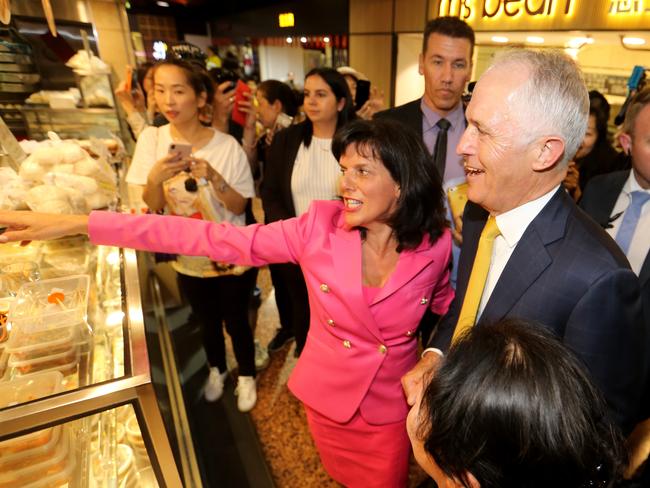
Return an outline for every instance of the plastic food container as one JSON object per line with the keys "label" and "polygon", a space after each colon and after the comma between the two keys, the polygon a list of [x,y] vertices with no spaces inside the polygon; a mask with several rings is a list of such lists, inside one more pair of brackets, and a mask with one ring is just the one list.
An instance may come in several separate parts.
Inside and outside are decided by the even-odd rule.
{"label": "plastic food container", "polygon": [[[62,391],[62,382],[63,378],[60,372],[53,371],[51,372],[39,373],[0,383],[0,391],[2,391],[2,395],[0,395],[0,408],[5,408],[11,406],[28,402],[40,398],[46,397]],[[0,443],[1,447],[12,440],[10,440]],[[2,454],[2,449],[0,446],[0,454]]]}
{"label": "plastic food container", "polygon": [[0,345],[9,338],[9,311],[14,300],[14,297],[5,297],[0,299]]}
{"label": "plastic food container", "polygon": [[37,372],[46,371],[59,371],[65,376],[72,374],[70,371],[74,367],[75,371],[78,364],[80,355],[78,346],[72,346],[71,348],[59,353],[26,360],[20,360],[10,355],[8,362],[8,367],[11,368],[21,375],[25,375]]}
{"label": "plastic food container", "polygon": [[[43,462],[50,458],[56,447],[61,439],[62,426],[57,426],[50,429],[45,429],[51,431],[44,437],[49,437],[48,441],[40,445],[30,448],[20,450],[0,456],[0,472],[11,470],[22,469],[30,465]],[[18,440],[26,436],[21,436]]]}
{"label": "plastic food container", "polygon": [[0,487],[5,488],[16,488],[57,487],[70,481],[71,476],[74,464],[74,457],[70,451],[68,437],[64,431],[60,441],[50,456],[40,462],[31,464],[21,469],[16,469],[8,471],[0,471]]}
{"label": "plastic food container", "polygon": [[85,322],[89,290],[90,279],[88,275],[77,275],[64,278],[59,278],[24,284],[20,289],[12,306],[10,312],[13,327],[20,328],[23,332],[28,333],[39,330],[63,327]]}
{"label": "plastic food container", "polygon": [[35,331],[34,333],[24,333],[22,329],[17,328],[6,345],[6,351],[11,354],[15,360],[22,361],[37,359],[41,357],[61,353],[69,350],[78,344],[78,326],[71,326],[50,330]]}
{"label": "plastic food container", "polygon": [[63,277],[71,275],[88,273],[90,253],[84,248],[71,248],[54,251],[44,252],[42,258],[42,262],[44,266],[48,266],[54,269],[55,274],[58,274]]}
{"label": "plastic food container", "polygon": [[3,244],[2,249],[2,253],[0,253],[0,267],[4,266],[4,265],[19,261],[31,261],[38,262],[40,254],[40,244],[33,242],[26,246],[22,246],[18,243],[11,243]]}

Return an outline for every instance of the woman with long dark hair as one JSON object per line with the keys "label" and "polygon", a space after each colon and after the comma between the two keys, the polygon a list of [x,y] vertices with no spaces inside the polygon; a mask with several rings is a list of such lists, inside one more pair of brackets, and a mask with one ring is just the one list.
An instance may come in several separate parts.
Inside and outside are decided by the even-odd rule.
{"label": "woman with long dark hair", "polygon": [[416,330],[426,308],[438,315],[445,314],[454,295],[449,283],[451,236],[446,226],[442,187],[421,138],[390,120],[358,121],[341,128],[331,146],[340,168],[339,201],[315,201],[301,217],[266,224],[243,227],[168,216],[136,216],[97,211],[88,216],[56,216],[27,213],[0,213],[0,225],[8,227],[0,242],[28,239],[47,239],[71,233],[88,233],[93,243],[209,257],[214,260],[257,266],[288,261],[299,266],[305,276],[311,309],[311,322],[305,346],[287,385],[305,407],[310,429],[326,470],[333,478],[347,487],[407,487],[410,446],[405,424],[408,408],[400,380],[418,361]]}
{"label": "woman with long dark hair", "polygon": [[[350,92],[344,77],[333,68],[316,68],[307,73],[305,78],[303,106],[306,120],[276,134],[268,151],[263,181],[260,190],[266,223],[300,216],[306,211],[313,200],[336,199],[336,183],[338,176],[338,165],[331,149],[333,134],[355,116]],[[278,264],[270,267],[280,319],[280,328],[268,346],[270,352],[277,351],[295,337],[296,343],[295,355],[299,356],[304,346],[309,325],[309,306],[305,282],[299,267],[292,264]]]}

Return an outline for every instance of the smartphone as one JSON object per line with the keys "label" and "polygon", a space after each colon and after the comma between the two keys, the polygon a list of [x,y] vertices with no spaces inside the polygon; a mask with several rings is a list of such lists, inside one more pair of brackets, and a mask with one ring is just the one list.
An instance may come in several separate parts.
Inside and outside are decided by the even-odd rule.
{"label": "smartphone", "polygon": [[466,204],[468,199],[467,195],[468,185],[467,183],[462,183],[462,184],[448,188],[447,191],[447,196],[449,204],[450,211],[452,215],[453,219],[456,219],[458,217],[462,217],[464,210]]}
{"label": "smartphone", "polygon": [[190,157],[192,153],[192,149],[193,149],[191,144],[175,143],[171,143],[169,147],[168,153],[179,153],[178,159],[182,159]]}
{"label": "smartphone", "polygon": [[358,80],[356,86],[355,109],[358,110],[369,100],[370,94],[370,87],[371,83],[367,80]]}
{"label": "smartphone", "polygon": [[131,93],[133,88],[132,89],[133,75],[133,69],[131,66],[127,65],[126,69],[125,80],[125,90],[127,93]]}
{"label": "smartphone", "polygon": [[290,116],[283,112],[281,112],[277,117],[273,129],[274,134],[278,131],[288,127],[292,124],[294,118]]}
{"label": "smartphone", "polygon": [[251,93],[252,89],[245,83],[241,80],[238,80],[235,88],[234,101],[234,106],[231,117],[234,122],[244,127],[246,120],[247,114],[239,109],[239,103],[248,100],[244,95],[246,93]]}

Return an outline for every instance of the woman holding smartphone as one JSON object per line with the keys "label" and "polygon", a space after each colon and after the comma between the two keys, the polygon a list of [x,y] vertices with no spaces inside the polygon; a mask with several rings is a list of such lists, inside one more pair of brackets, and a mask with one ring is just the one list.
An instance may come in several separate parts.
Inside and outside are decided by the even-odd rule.
{"label": "woman holding smartphone", "polygon": [[[304,86],[304,109],[306,120],[279,132],[275,135],[267,154],[264,178],[260,189],[266,223],[297,217],[304,214],[313,200],[330,200],[338,198],[336,186],[339,174],[339,166],[331,150],[332,139],[336,131],[354,117],[354,109],[350,93],[343,75],[330,68],[315,68],[306,74]],[[270,267],[280,319],[280,328],[268,346],[270,352],[277,351],[295,337],[296,343],[295,355],[299,356],[305,344],[309,325],[309,306],[306,286],[300,267],[293,264],[275,264]]]}
{"label": "woman holding smartphone", "polygon": [[[239,109],[247,114],[242,140],[242,146],[248,158],[255,180],[261,179],[263,172],[263,165],[269,147],[272,141],[274,134],[292,124],[293,117],[297,115],[297,101],[291,88],[286,84],[277,80],[265,80],[258,87],[254,95],[246,94],[248,101],[239,102]],[[264,130],[258,138],[257,131],[257,121]]]}
{"label": "woman holding smartphone", "polygon": [[[157,107],[170,123],[164,126],[146,128],[139,137],[127,178],[128,183],[144,186],[143,200],[153,212],[170,212],[170,207],[185,216],[206,218],[205,199],[194,198],[194,211],[185,209],[187,201],[195,194],[210,195],[207,200],[212,207],[210,214],[217,213],[226,221],[240,226],[245,224],[244,210],[248,199],[254,196],[253,182],[246,156],[235,139],[211,127],[204,126],[200,120],[202,111],[211,103],[213,94],[212,83],[207,73],[184,61],[166,60],[154,67],[154,95]],[[254,269],[221,265],[204,257],[178,256],[172,265],[177,272],[179,287],[186,296],[201,327],[210,370],[204,391],[206,401],[214,401],[221,397],[227,372],[222,320],[231,337],[239,369],[237,390],[239,411],[250,411],[256,403],[256,394],[253,335],[248,320],[248,298],[255,283]],[[206,186],[193,193],[192,185],[178,183],[191,177]],[[191,155],[183,156],[183,148],[191,145]]]}

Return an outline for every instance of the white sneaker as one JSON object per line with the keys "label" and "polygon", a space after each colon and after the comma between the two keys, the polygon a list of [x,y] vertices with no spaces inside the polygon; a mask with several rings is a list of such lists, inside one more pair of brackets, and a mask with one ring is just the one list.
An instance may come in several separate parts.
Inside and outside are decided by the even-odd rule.
{"label": "white sneaker", "polygon": [[255,348],[255,366],[257,371],[265,369],[269,364],[270,359],[268,351],[265,347],[261,345],[256,338],[254,342]]}
{"label": "white sneaker", "polygon": [[235,394],[237,397],[237,405],[240,412],[248,412],[255,406],[257,398],[255,377],[250,376],[239,376]]}
{"label": "white sneaker", "polygon": [[228,373],[226,372],[220,373],[218,367],[211,367],[208,378],[204,386],[204,397],[206,401],[213,402],[217,400],[223,395],[224,383]]}

